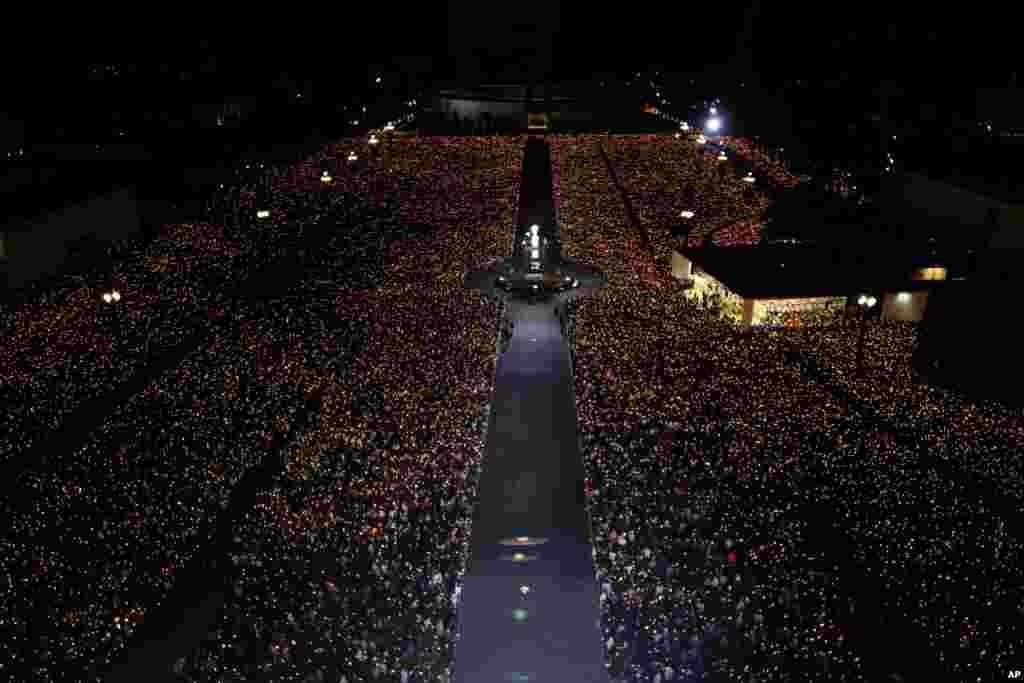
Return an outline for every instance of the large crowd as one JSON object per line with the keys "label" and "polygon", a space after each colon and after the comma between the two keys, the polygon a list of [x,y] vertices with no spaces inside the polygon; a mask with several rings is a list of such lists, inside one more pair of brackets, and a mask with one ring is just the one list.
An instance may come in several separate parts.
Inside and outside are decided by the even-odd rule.
{"label": "large crowd", "polygon": [[464,270],[507,248],[517,197],[523,142],[521,137],[470,141],[429,138],[396,142],[388,154],[387,172],[399,181],[387,203],[392,213],[379,217],[376,229],[394,231],[395,239],[384,239],[381,274],[367,286],[328,286],[345,278],[329,259],[311,272],[293,293],[288,330],[308,339],[327,310],[339,321],[367,330],[362,342],[325,390],[315,426],[288,439],[284,467],[236,530],[231,593],[213,638],[178,663],[183,680],[368,680],[435,681],[446,677],[457,632],[455,616],[494,372],[496,308],[462,287]]}
{"label": "large crowd", "polygon": [[[1022,600],[1011,570],[1023,547],[1013,533],[1013,511],[999,508],[964,481],[950,463],[997,481],[1003,492],[1019,501],[1019,415],[993,405],[976,405],[911,381],[911,325],[875,322],[868,326],[869,373],[854,373],[857,326],[840,324],[745,332],[694,304],[671,276],[668,227],[680,210],[724,205],[708,215],[742,218],[761,205],[754,190],[717,191],[707,203],[690,179],[713,175],[719,162],[681,149],[674,136],[556,139],[563,252],[609,273],[611,287],[578,304],[575,332],[578,418],[602,599],[609,670],[614,680],[697,680],[702,674],[716,680],[866,680],[884,672],[884,655],[864,649],[865,630],[883,628],[865,618],[878,598],[871,586],[893,597],[878,612],[913,631],[938,670],[957,680],[988,680],[1020,665]],[[660,218],[649,225],[655,254],[644,249],[608,173],[599,145],[603,145],[632,201]],[[795,359],[818,359],[832,374],[815,373]],[[892,628],[884,634],[903,646],[913,638]],[[856,556],[856,573],[842,565],[847,553]]]}
{"label": "large crowd", "polygon": [[[6,356],[3,389],[15,401],[38,391],[37,408],[9,419],[0,443],[9,456],[46,435],[82,400],[104,393],[207,320],[203,344],[119,409],[75,453],[54,454],[21,475],[22,496],[4,502],[5,533],[0,538],[0,667],[42,680],[98,680],[140,624],[165,602],[181,569],[210,543],[217,521],[248,472],[276,457],[281,463],[234,530],[225,605],[211,633],[175,666],[181,680],[445,681],[458,639],[457,608],[493,382],[495,350],[505,335],[497,306],[461,286],[464,273],[509,250],[525,137],[348,139],[311,158],[225,190],[210,221],[168,226],[153,245],[120,244],[115,272],[85,274],[6,312],[8,338],[26,357]],[[722,245],[753,239],[767,201],[712,156],[669,136],[549,136],[562,254],[608,274],[610,286],[571,306],[560,323],[573,349],[577,407],[609,674],[616,680],[869,680],[880,666],[878,653],[863,647],[864,616],[878,596],[850,582],[845,555],[888,597],[886,638],[904,626],[919,635],[938,668],[959,680],[986,680],[1019,665],[1024,607],[1014,573],[1024,557],[1015,517],[954,476],[958,470],[982,478],[1011,500],[1020,500],[1024,416],[994,405],[973,403],[920,384],[909,370],[914,328],[904,323],[869,323],[864,368],[856,366],[856,328],[840,319],[746,333],[690,300],[671,274],[669,226],[690,209],[696,236],[727,235]],[[261,304],[225,294],[230,285],[321,229],[333,232],[290,289]],[[610,175],[606,157],[652,236],[652,249],[645,248]],[[116,288],[120,302],[96,300]],[[722,230],[744,224],[739,238]]]}
{"label": "large crowd", "polygon": [[[5,501],[2,665],[6,671],[32,671],[33,680],[98,680],[145,619],[162,607],[181,569],[210,543],[217,519],[246,475],[280,448],[283,462],[274,490],[263,491],[236,531],[234,586],[216,644],[207,642],[178,662],[181,679],[247,680],[259,670],[289,671],[274,678],[325,676],[361,680],[382,666],[394,680],[433,680],[447,669],[454,626],[451,597],[464,560],[471,500],[493,379],[497,306],[460,287],[465,265],[507,249],[517,195],[523,139],[483,139],[477,145],[437,138],[390,141],[378,152],[364,140],[350,140],[276,173],[259,201],[253,188],[227,188],[208,223],[167,226],[158,243],[122,256],[113,274],[98,275],[93,294],[119,290],[121,307],[130,313],[147,285],[156,291],[146,310],[167,317],[180,287],[193,286],[192,301],[206,318],[220,320],[197,350],[114,413],[76,453],[54,454],[21,475],[22,496]],[[245,298],[213,298],[217,289],[302,242],[304,232],[329,229],[337,233],[309,260],[298,285],[271,301],[244,303]],[[63,385],[112,383],[86,359],[70,354],[57,377]],[[192,323],[181,313],[178,325],[164,318],[145,321],[171,335]],[[138,333],[127,328],[136,318],[124,314],[109,330],[116,340]],[[281,590],[281,571],[314,591]],[[376,651],[385,633],[396,639],[387,657]],[[55,324],[69,325],[80,312],[62,309]],[[365,599],[364,590],[390,591],[391,599]],[[264,221],[247,220],[254,207],[271,211]],[[258,649],[245,646],[254,638],[247,619],[257,626]],[[327,568],[319,562],[327,554],[344,564]],[[301,421],[311,399],[321,409]],[[81,293],[81,308],[102,306]],[[200,248],[209,260],[190,258]],[[361,638],[365,649],[348,649]]]}

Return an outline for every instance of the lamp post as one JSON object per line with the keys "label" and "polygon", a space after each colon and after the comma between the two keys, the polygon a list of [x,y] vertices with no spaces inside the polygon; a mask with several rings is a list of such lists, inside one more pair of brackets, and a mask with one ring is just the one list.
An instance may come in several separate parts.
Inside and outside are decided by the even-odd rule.
{"label": "lamp post", "polygon": [[864,350],[864,344],[866,333],[866,321],[868,312],[877,302],[876,298],[872,296],[861,295],[858,300],[861,310],[861,319],[857,355],[857,368],[858,372],[863,372]]}

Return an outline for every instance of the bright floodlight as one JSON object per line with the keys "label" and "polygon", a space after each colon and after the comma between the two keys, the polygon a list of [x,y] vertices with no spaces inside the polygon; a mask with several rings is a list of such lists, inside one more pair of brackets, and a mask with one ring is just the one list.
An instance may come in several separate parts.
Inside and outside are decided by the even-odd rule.
{"label": "bright floodlight", "polygon": [[721,127],[721,121],[716,117],[714,117],[707,120],[706,128],[712,132],[718,131]]}
{"label": "bright floodlight", "polygon": [[863,295],[859,297],[858,302],[860,305],[864,305],[867,301],[867,297]]}
{"label": "bright floodlight", "polygon": [[104,293],[103,295],[103,299],[106,303],[110,303],[112,299],[112,297],[110,293]]}
{"label": "bright floodlight", "polygon": [[113,300],[115,301],[119,301],[121,297],[119,293],[115,290],[114,290],[111,295]]}
{"label": "bright floodlight", "polygon": [[680,214],[682,218],[688,219],[694,217],[695,213],[692,211],[688,210],[684,210]]}

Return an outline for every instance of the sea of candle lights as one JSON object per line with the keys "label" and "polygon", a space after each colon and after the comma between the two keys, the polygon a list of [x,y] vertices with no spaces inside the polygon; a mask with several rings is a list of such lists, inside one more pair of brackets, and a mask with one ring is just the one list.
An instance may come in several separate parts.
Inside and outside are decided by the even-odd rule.
{"label": "sea of candle lights", "polygon": [[[326,311],[347,325],[365,328],[358,351],[325,392],[315,426],[289,438],[285,466],[236,530],[231,594],[213,640],[178,662],[182,680],[247,680],[264,675],[279,680],[358,680],[435,681],[445,677],[457,632],[454,608],[468,544],[469,523],[493,377],[496,311],[460,285],[466,266],[505,249],[512,226],[523,147],[523,138],[470,141],[435,138],[393,143],[387,167],[400,179],[383,200],[375,228],[390,235],[381,254],[381,271],[366,285],[337,286],[335,255],[329,252],[297,287],[289,326],[300,334]],[[342,258],[349,245],[340,243],[337,256]]]}
{"label": "sea of candle lights", "polygon": [[[841,312],[781,312],[807,318],[795,331],[768,327],[749,334],[692,304],[672,277],[666,234],[674,212],[705,203],[689,179],[718,163],[712,158],[672,156],[669,135],[659,145],[643,136],[556,139],[563,252],[607,272],[612,286],[577,305],[575,325],[577,409],[602,601],[609,672],[614,680],[699,680],[702,674],[722,680],[864,680],[871,653],[855,649],[847,635],[877,594],[842,592],[842,569],[828,562],[827,535],[840,533],[867,574],[892,597],[885,607],[923,635],[941,670],[957,680],[985,680],[1004,675],[1019,661],[1024,635],[1019,626],[1024,606],[1011,569],[1024,549],[1012,532],[1015,511],[997,508],[938,460],[992,479],[1010,499],[1020,501],[1021,414],[995,405],[980,406],[910,379],[911,323],[873,323],[868,326],[869,373],[855,373],[857,326],[840,322]],[[645,278],[652,260],[630,225],[597,145],[603,145],[635,206],[664,207],[649,231],[655,244],[654,281]],[[825,500],[834,529],[824,534],[808,512]],[[788,361],[788,351],[834,371],[828,378]],[[665,168],[649,163],[649,156],[673,160]],[[749,209],[749,194],[734,195]],[[692,168],[676,179],[674,167]]]}
{"label": "sea of candle lights", "polygon": [[[450,509],[434,512],[435,521],[455,510],[464,526],[470,488],[463,476],[478,457],[492,373],[495,309],[458,287],[466,263],[500,251],[511,224],[523,142],[514,138],[461,146],[448,138],[402,147],[388,171],[381,163],[358,175],[340,167],[330,188],[308,188],[315,162],[339,158],[339,147],[279,173],[267,203],[272,217],[247,237],[249,268],[269,260],[313,221],[351,209],[368,218],[337,236],[318,258],[295,298],[278,312],[223,300],[214,318],[227,320],[196,353],[118,410],[73,457],[53,459],[21,477],[27,494],[6,507],[4,615],[3,665],[22,670],[33,669],[40,680],[99,676],[147,612],[157,609],[173,585],[175,573],[210,539],[197,537],[227,504],[230,491],[275,441],[305,427],[293,418],[305,400],[333,386],[325,395],[345,396],[354,382],[364,420],[351,420],[348,407],[327,400],[317,436],[322,453],[297,471],[310,478],[330,472],[328,452],[366,447],[392,429],[386,448],[412,443],[423,479],[411,481],[417,511],[446,500]],[[167,226],[161,240],[147,250],[129,253],[118,263],[117,288],[125,303],[136,299],[139,285],[152,285],[146,303],[155,305],[171,280],[167,297],[186,306],[234,273],[230,260],[239,257],[236,246],[215,247],[224,228],[211,224]],[[358,528],[352,517],[307,511],[300,505],[288,513],[295,529],[313,532],[334,518],[335,529],[352,528],[348,543],[395,541],[383,524]],[[466,530],[451,520],[432,566],[451,584],[460,570]],[[396,504],[397,460],[361,487],[376,505]],[[420,655],[431,663],[409,664],[409,670],[443,667],[443,637],[435,649],[424,647]],[[445,606],[425,598],[419,617],[431,611],[450,622]],[[197,250],[211,257],[204,271],[186,258]],[[417,239],[397,248],[409,225],[417,223]],[[420,387],[432,388],[431,409],[424,411]],[[63,384],[76,381],[74,371],[63,368]],[[453,173],[466,180],[462,187],[445,179]],[[434,162],[450,168],[432,177]],[[371,406],[389,415],[386,425]],[[325,327],[324,315],[341,322]],[[411,561],[430,556],[414,551]]]}
{"label": "sea of candle lights", "polygon": [[[230,593],[213,637],[177,662],[181,680],[445,680],[458,634],[455,612],[493,378],[497,309],[460,286],[464,271],[508,251],[525,137],[384,139],[346,141],[268,177],[267,219],[226,220],[256,206],[251,187],[227,189],[219,221],[167,227],[154,246],[123,245],[116,272],[62,285],[9,312],[8,337],[40,367],[29,372],[9,356],[4,391],[45,389],[24,440],[6,439],[9,454],[54,428],[77,402],[104,392],[146,361],[135,322],[155,308],[151,332],[158,351],[185,337],[197,311],[212,323],[209,341],[115,412],[77,452],[38,463],[18,480],[25,494],[5,503],[0,577],[0,665],[46,680],[96,680],[146,615],[162,606],[178,571],[205,545],[236,484],[273,449],[281,449],[281,468],[235,529]],[[907,323],[869,323],[865,369],[856,366],[856,327],[823,313],[783,312],[802,319],[800,328],[743,333],[691,303],[670,273],[668,226],[689,206],[704,235],[738,221],[757,227],[762,198],[741,179],[718,174],[715,155],[668,151],[670,136],[549,137],[563,253],[608,273],[611,286],[579,304],[563,325],[574,349],[578,415],[610,674],[617,680],[781,679],[864,680],[866,658],[848,639],[855,606],[823,556],[821,534],[806,517],[807,507],[825,501],[859,562],[890,597],[888,605],[924,634],[944,669],[959,680],[980,680],[1020,662],[1022,601],[1013,576],[1024,556],[1012,518],[943,469],[918,466],[925,455],[989,480],[1007,497],[1021,499],[1022,414],[920,385],[908,369],[915,328]],[[273,258],[326,218],[338,232],[291,292],[271,307],[217,298],[220,285]],[[601,144],[649,230],[655,257],[641,247],[600,153]],[[54,354],[70,329],[104,352]],[[129,310],[125,320],[104,320],[117,304]],[[368,160],[358,169],[347,160],[356,151]],[[115,289],[121,301],[95,303]],[[731,140],[737,156],[748,142]]]}

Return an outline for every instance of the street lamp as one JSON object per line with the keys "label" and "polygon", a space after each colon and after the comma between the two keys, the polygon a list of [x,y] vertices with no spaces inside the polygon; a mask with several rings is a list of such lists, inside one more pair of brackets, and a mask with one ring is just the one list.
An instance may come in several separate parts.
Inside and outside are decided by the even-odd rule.
{"label": "street lamp", "polygon": [[862,295],[858,299],[858,304],[862,307],[862,311],[857,356],[857,366],[858,372],[863,371],[864,349],[864,343],[866,332],[866,326],[867,312],[877,304],[877,300],[874,296]]}

